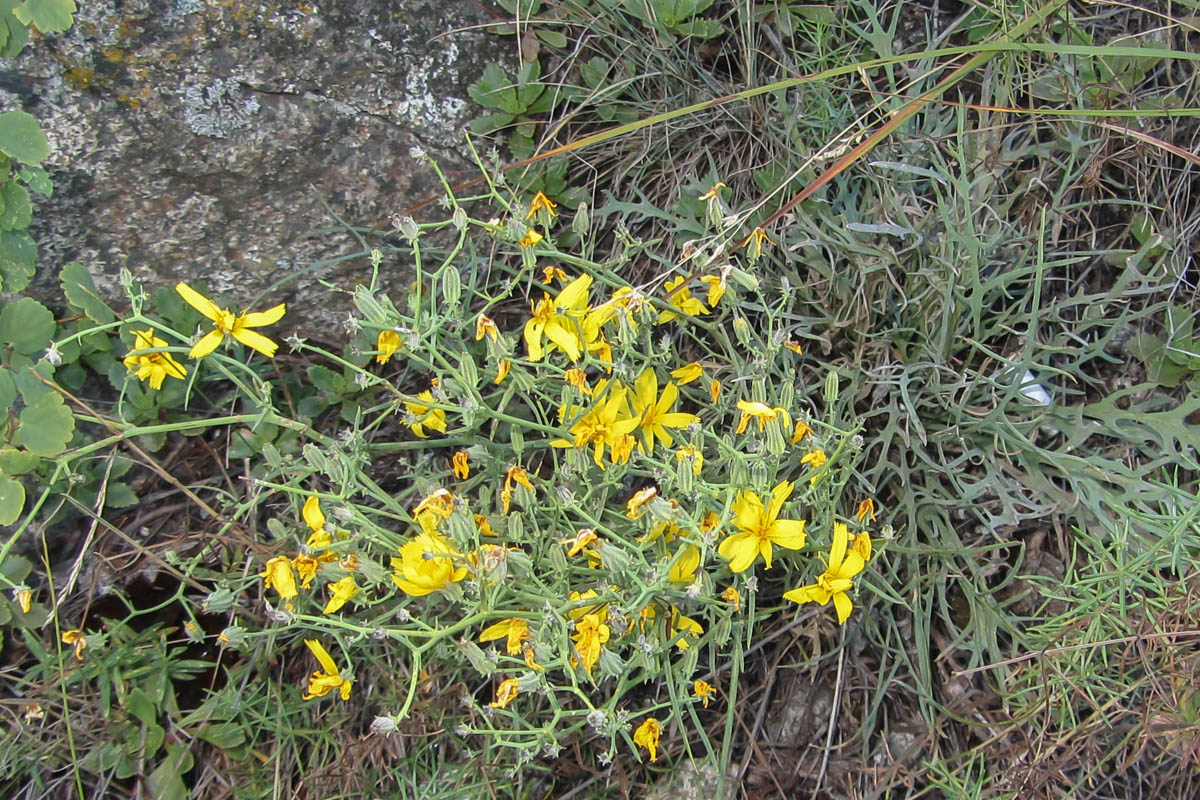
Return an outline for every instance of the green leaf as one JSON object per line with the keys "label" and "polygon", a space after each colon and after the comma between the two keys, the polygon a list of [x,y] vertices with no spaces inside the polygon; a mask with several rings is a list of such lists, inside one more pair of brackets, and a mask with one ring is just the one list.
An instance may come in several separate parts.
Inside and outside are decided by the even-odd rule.
{"label": "green leaf", "polygon": [[241,745],[247,738],[243,727],[233,722],[219,722],[206,725],[197,732],[198,737],[221,749],[230,749]]}
{"label": "green leaf", "polygon": [[21,170],[19,174],[21,179],[26,183],[31,190],[45,196],[51,195],[53,191],[53,183],[49,176],[48,172],[40,167],[32,166],[27,166]]}
{"label": "green leaf", "polygon": [[135,505],[139,502],[139,498],[129,485],[123,482],[109,482],[105,491],[105,500],[104,504],[106,508],[127,508]]}
{"label": "green leaf", "polygon": [[17,390],[13,374],[9,369],[4,368],[0,368],[0,408],[11,409],[16,398]]}
{"label": "green leaf", "polygon": [[35,25],[42,33],[63,32],[69,29],[73,23],[73,17],[77,9],[74,0],[26,0],[26,2],[14,9],[13,13],[17,19],[26,25]]}
{"label": "green leaf", "polygon": [[100,298],[93,279],[86,267],[75,261],[64,266],[60,274],[60,280],[63,291],[69,303],[83,311],[88,318],[101,325],[110,323],[116,320],[116,315],[108,305]]}
{"label": "green leaf", "polygon": [[569,43],[568,38],[560,32],[545,30],[538,30],[536,36],[544,43],[548,46],[558,49],[563,49],[567,47]]}
{"label": "green leaf", "polygon": [[25,451],[10,447],[2,447],[0,451],[0,471],[10,476],[22,475],[34,471],[41,461],[39,457]]}
{"label": "green leaf", "polygon": [[48,157],[50,153],[49,143],[36,118],[25,112],[17,109],[0,113],[0,151],[27,164],[36,164]]}
{"label": "green leaf", "polygon": [[147,695],[139,688],[134,687],[125,698],[124,705],[127,711],[145,725],[151,725],[156,723],[158,713],[155,705]]}
{"label": "green leaf", "polygon": [[28,190],[16,181],[9,181],[0,187],[0,195],[3,199],[3,209],[0,213],[0,230],[23,230],[28,228],[32,219],[32,206]]}
{"label": "green leaf", "polygon": [[311,383],[319,389],[340,395],[346,393],[346,383],[342,376],[323,366],[315,365],[308,369],[308,376]]}
{"label": "green leaf", "polygon": [[23,556],[15,555],[9,555],[0,565],[0,575],[3,575],[10,583],[20,583],[25,581],[32,571],[33,567],[32,562]]}
{"label": "green leaf", "polygon": [[148,795],[159,800],[188,800],[190,792],[182,777],[193,768],[194,760],[188,745],[167,744],[166,749],[166,756],[156,769],[146,779]]}
{"label": "green leaf", "polygon": [[487,134],[492,133],[505,127],[514,121],[515,117],[513,114],[504,112],[497,112],[483,115],[473,120],[470,125],[472,132],[479,134]]}
{"label": "green leaf", "polygon": [[517,114],[524,110],[524,106],[518,104],[516,87],[499,65],[493,62],[486,66],[480,80],[468,86],[468,95],[481,106],[513,114]]}
{"label": "green leaf", "polygon": [[19,481],[6,475],[0,475],[0,526],[6,526],[14,524],[20,516],[25,504],[25,490],[23,484]]}
{"label": "green leaf", "polygon": [[75,428],[75,418],[58,393],[46,393],[34,404],[26,407],[20,414],[20,425],[13,439],[32,453],[49,459],[64,451],[72,436]]}
{"label": "green leaf", "polygon": [[[0,49],[0,58],[11,58],[17,56],[28,41],[29,35],[27,27],[17,20],[10,8],[0,11],[0,27],[5,28],[7,41]],[[0,8],[5,4],[0,3]]]}
{"label": "green leaf", "polygon": [[55,320],[53,315],[47,308],[37,301],[27,297],[23,297],[5,306],[0,313],[0,344],[10,344],[16,352],[28,355],[38,353],[48,346],[53,336],[55,328]]}
{"label": "green leaf", "polygon": [[[43,359],[35,364],[30,363],[19,367],[14,373],[13,379],[19,393],[27,406],[35,404],[45,395],[54,391],[46,382],[53,380],[55,373],[55,368]],[[12,358],[13,362],[23,359],[29,361],[28,357],[14,354]]]}
{"label": "green leaf", "polygon": [[21,292],[28,284],[35,272],[35,264],[37,256],[37,247],[32,237],[25,231],[0,231],[0,290],[9,293]]}

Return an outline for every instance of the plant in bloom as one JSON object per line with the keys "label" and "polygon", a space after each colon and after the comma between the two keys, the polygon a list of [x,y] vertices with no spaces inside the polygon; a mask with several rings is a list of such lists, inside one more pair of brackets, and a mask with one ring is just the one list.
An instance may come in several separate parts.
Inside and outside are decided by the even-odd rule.
{"label": "plant in bloom", "polygon": [[[524,335],[529,361],[539,361],[556,347],[564,351],[572,361],[577,361],[586,343],[582,336],[582,319],[588,310],[587,297],[593,278],[589,275],[582,275],[563,288],[555,298],[545,292],[542,300],[533,305],[531,319],[525,324]],[[543,338],[548,339],[549,343],[543,344]]]}
{"label": "plant in bloom", "polygon": [[736,588],[732,586],[728,586],[721,594],[720,597],[731,605],[734,611],[740,610],[741,604],[741,599],[740,594]]}
{"label": "plant in bloom", "polygon": [[480,635],[479,642],[486,642],[504,639],[506,643],[506,652],[510,655],[515,655],[522,652],[522,644],[532,636],[527,621],[521,618],[510,618],[487,627]]}
{"label": "plant in bloom", "polygon": [[780,407],[771,407],[762,402],[753,401],[737,400],[737,407],[741,413],[739,423],[735,431],[736,435],[744,432],[751,418],[757,420],[760,431],[764,429],[767,421],[779,418],[784,428],[791,427],[791,418],[787,411]]}
{"label": "plant in bloom", "polygon": [[635,731],[633,737],[635,745],[645,748],[648,752],[651,762],[656,761],[658,748],[662,732],[662,725],[655,718],[647,718]]}
{"label": "plant in bloom", "polygon": [[657,376],[652,368],[644,371],[637,379],[632,400],[634,414],[638,417],[644,443],[643,451],[648,454],[652,453],[655,440],[661,441],[665,447],[671,447],[674,441],[667,428],[681,429],[700,421],[695,414],[671,411],[678,398],[678,387],[673,383],[668,382],[660,397],[657,393]]}
{"label": "plant in bloom", "polygon": [[[826,569],[818,578],[816,583],[792,590],[782,595],[785,599],[798,603],[815,602],[824,606],[833,600],[839,624],[845,624],[854,606],[848,594],[853,586],[852,579],[864,569],[866,560],[863,555],[870,556],[870,540],[866,532],[855,538],[854,546],[850,548],[850,539],[847,525],[835,522],[831,550]],[[865,543],[860,541],[865,537]]]}
{"label": "plant in bloom", "polygon": [[201,338],[189,351],[189,357],[200,358],[214,352],[227,335],[268,357],[273,357],[278,347],[277,343],[251,329],[276,323],[285,315],[286,304],[280,304],[262,312],[245,312],[238,316],[227,310],[219,307],[213,302],[183,282],[176,284],[176,291],[186,302],[214,323],[214,329]]}
{"label": "plant in bloom", "polygon": [[734,514],[733,524],[739,531],[723,540],[718,549],[719,554],[728,561],[731,572],[740,573],[749,568],[761,554],[767,569],[771,568],[773,545],[794,550],[804,547],[806,539],[805,528],[806,520],[778,519],[783,504],[792,493],[795,484],[783,480],[772,491],[771,498],[766,508],[756,493],[749,491],[740,491],[732,507]]}
{"label": "plant in bloom", "polygon": [[700,550],[694,545],[685,545],[681,554],[674,562],[669,571],[669,579],[673,582],[683,584],[691,584],[695,579],[695,574],[700,564]]}
{"label": "plant in bloom", "polygon": [[874,501],[870,497],[861,501],[858,507],[856,515],[857,519],[861,523],[869,516],[872,522],[876,520]]}
{"label": "plant in bloom", "polygon": [[638,519],[645,514],[647,506],[657,495],[657,487],[651,486],[642,489],[635,493],[627,503],[627,511],[626,516],[634,520]]}
{"label": "plant in bloom", "polygon": [[690,363],[671,371],[670,375],[675,378],[679,385],[684,385],[700,378],[703,373],[703,366],[698,362],[690,362]]}
{"label": "plant in bloom", "polygon": [[[426,429],[442,433],[446,432],[446,418],[444,410],[416,402],[405,400],[404,404],[409,418],[404,421],[418,438],[429,438]],[[432,403],[434,399],[431,390],[426,390],[417,395],[418,400]]]}
{"label": "plant in bloom", "polygon": [[708,707],[710,698],[717,695],[717,689],[703,680],[696,680],[693,686],[694,692],[697,697],[702,699],[704,708]]}
{"label": "plant in bloom", "polygon": [[469,453],[465,450],[455,451],[452,457],[453,472],[458,479],[467,479],[470,473],[469,458]]}
{"label": "plant in bloom", "polygon": [[342,677],[338,668],[332,658],[318,640],[304,640],[307,646],[320,665],[322,670],[313,672],[309,680],[309,686],[302,699],[308,700],[324,696],[335,689],[339,690],[342,700],[350,700],[352,682]]}
{"label": "plant in bloom", "polygon": [[816,449],[807,453],[800,459],[800,463],[808,465],[812,469],[814,474],[810,475],[810,484],[815,484],[820,476],[816,471],[820,469],[823,465],[827,463],[827,456],[824,450]]}
{"label": "plant in bloom", "polygon": [[573,656],[571,662],[573,667],[581,661],[586,671],[590,675],[595,664],[598,660],[603,646],[610,638],[610,629],[599,613],[586,613],[576,623],[576,631],[573,637],[574,646],[579,657],[577,661]]}
{"label": "plant in bloom", "polygon": [[715,307],[720,300],[725,294],[727,290],[727,277],[730,269],[727,267],[720,271],[719,275],[707,276],[702,276],[698,279],[707,285],[708,289],[706,298],[707,302],[710,307]]}
{"label": "plant in bloom", "polygon": [[143,331],[133,331],[135,339],[133,348],[123,360],[123,365],[140,380],[147,381],[152,389],[160,390],[166,377],[181,379],[186,378],[187,370],[172,357],[170,353],[164,352],[147,353],[142,351],[153,348],[168,347],[168,342],[155,336],[153,327]]}
{"label": "plant in bloom", "polygon": [[534,217],[538,211],[544,209],[548,212],[550,216],[557,216],[556,212],[557,204],[552,201],[542,192],[538,191],[531,202],[529,211],[526,216],[527,219]]}
{"label": "plant in bloom", "polygon": [[504,514],[509,513],[516,485],[521,485],[531,493],[535,490],[528,478],[527,471],[521,467],[514,465],[509,467],[500,495]]}
{"label": "plant in bloom", "polygon": [[750,257],[755,259],[761,256],[764,242],[773,245],[777,244],[766,232],[763,228],[756,226],[747,239],[749,249]]}
{"label": "plant in bloom", "polygon": [[388,329],[380,331],[377,338],[376,347],[378,352],[376,356],[376,362],[380,364],[386,364],[398,350],[401,344],[401,340],[399,334],[394,330]]}
{"label": "plant in bloom", "polygon": [[81,661],[84,659],[84,652],[87,646],[86,638],[82,630],[77,629],[64,631],[61,636],[61,641],[65,644],[71,645],[73,649],[73,653],[76,660]]}
{"label": "plant in bloom", "polygon": [[676,451],[676,460],[682,463],[686,459],[690,459],[693,476],[699,476],[703,467],[704,459],[702,452],[697,448],[690,446],[685,446]]}
{"label": "plant in bloom", "polygon": [[287,556],[278,556],[269,560],[266,564],[264,570],[260,575],[264,580],[266,586],[276,591],[281,599],[288,600],[295,598],[298,594],[292,562]]}
{"label": "plant in bloom", "polygon": [[613,463],[622,463],[627,460],[635,441],[630,434],[637,429],[640,419],[630,414],[626,402],[627,389],[619,384],[600,381],[592,394],[600,399],[578,420],[568,430],[574,440],[559,439],[550,441],[551,446],[584,448],[590,445],[593,449],[593,458],[598,467],[604,470],[603,457],[606,446],[610,451],[610,457]]}
{"label": "plant in bloom", "polygon": [[791,443],[798,443],[805,437],[813,433],[811,428],[804,420],[797,420],[790,440]]}
{"label": "plant in bloom", "polygon": [[451,542],[440,534],[424,531],[402,546],[400,558],[392,558],[393,581],[400,589],[411,596],[424,596],[463,579],[469,570],[464,566],[454,567],[454,559],[460,555]]}
{"label": "plant in bloom", "polygon": [[493,341],[499,340],[499,331],[494,321],[489,317],[480,312],[476,322],[475,338],[478,342],[486,337]]}
{"label": "plant in bloom", "polygon": [[[689,288],[684,285],[686,280],[684,276],[678,276],[664,283],[664,288],[667,293],[667,303],[682,313],[688,316],[697,316],[706,314],[710,311],[699,299],[693,296]],[[662,324],[677,319],[679,314],[674,311],[664,310],[659,313],[655,324]]]}
{"label": "plant in bloom", "polygon": [[357,594],[359,590],[352,576],[347,576],[329,585],[331,596],[323,610],[323,614],[331,614],[341,609],[350,598]]}
{"label": "plant in bloom", "polygon": [[504,709],[519,693],[519,681],[512,677],[501,682],[496,691],[496,700],[488,705],[493,708],[497,708]]}

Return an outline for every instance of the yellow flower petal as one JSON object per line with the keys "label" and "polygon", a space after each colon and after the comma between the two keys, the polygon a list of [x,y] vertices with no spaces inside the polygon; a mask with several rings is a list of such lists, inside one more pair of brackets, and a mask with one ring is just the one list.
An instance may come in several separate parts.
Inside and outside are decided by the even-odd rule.
{"label": "yellow flower petal", "polygon": [[221,309],[212,301],[193,289],[185,283],[180,282],[175,287],[178,294],[191,306],[210,320],[215,321],[219,318]]}

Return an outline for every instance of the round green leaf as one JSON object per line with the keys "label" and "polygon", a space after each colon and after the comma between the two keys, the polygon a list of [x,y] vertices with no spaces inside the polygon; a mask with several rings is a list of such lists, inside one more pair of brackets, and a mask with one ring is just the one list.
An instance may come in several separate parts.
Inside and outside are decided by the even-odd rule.
{"label": "round green leaf", "polygon": [[92,277],[86,267],[77,262],[71,262],[64,266],[60,274],[60,281],[67,300],[74,306],[81,309],[88,318],[99,324],[108,324],[116,319],[115,314],[100,297]]}
{"label": "round green leaf", "polygon": [[25,297],[6,305],[0,313],[0,344],[10,344],[17,353],[29,355],[41,352],[50,344],[55,328],[54,316],[45,306],[31,298]]}
{"label": "round green leaf", "polygon": [[6,475],[0,475],[0,525],[12,525],[19,518],[25,502],[25,489],[20,482]]}
{"label": "round green leaf", "polygon": [[32,217],[32,206],[29,193],[26,188],[15,181],[11,180],[0,187],[0,193],[3,197],[4,207],[0,215],[0,229],[7,230],[23,230],[29,227]]}
{"label": "round green leaf", "polygon": [[39,163],[50,155],[50,151],[48,141],[36,118],[25,112],[17,109],[0,113],[0,151],[27,164]]}
{"label": "round green leaf", "polygon": [[47,458],[53,457],[64,451],[73,434],[76,420],[58,393],[49,393],[42,396],[36,403],[25,408],[20,415],[20,426],[16,432],[14,439],[32,453]]}

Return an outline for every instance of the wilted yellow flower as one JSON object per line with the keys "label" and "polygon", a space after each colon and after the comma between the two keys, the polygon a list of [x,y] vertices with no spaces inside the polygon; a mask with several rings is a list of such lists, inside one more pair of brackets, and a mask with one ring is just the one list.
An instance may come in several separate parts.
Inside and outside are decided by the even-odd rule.
{"label": "wilted yellow flower", "polygon": [[412,596],[424,596],[463,579],[469,570],[464,566],[455,567],[454,562],[459,553],[448,539],[436,533],[422,532],[401,547],[401,557],[391,559],[394,583],[402,590]]}
{"label": "wilted yellow flower", "polygon": [[176,291],[190,305],[214,323],[214,329],[199,340],[189,351],[189,357],[200,358],[214,352],[227,335],[268,357],[274,356],[278,346],[274,341],[250,329],[276,323],[285,315],[286,305],[280,304],[262,312],[246,312],[239,316],[221,308],[183,282],[176,284]]}
{"label": "wilted yellow flower", "polygon": [[719,554],[730,562],[729,567],[735,573],[743,572],[751,566],[759,556],[763,557],[767,569],[771,568],[773,545],[793,550],[802,549],[806,540],[804,520],[785,520],[777,519],[783,504],[793,491],[794,484],[784,481],[773,488],[770,503],[765,508],[759,497],[753,491],[740,491],[732,507],[735,516],[733,522],[740,532],[723,539],[718,549]]}
{"label": "wilted yellow flower", "polygon": [[534,217],[538,211],[544,209],[548,212],[550,216],[557,216],[556,212],[557,204],[551,201],[542,191],[537,192],[530,205],[530,209],[526,217],[528,219]]}
{"label": "wilted yellow flower", "polygon": [[310,677],[307,691],[303,696],[302,700],[308,700],[324,696],[335,689],[340,690],[341,700],[348,700],[351,693],[351,681],[344,679],[332,658],[318,640],[305,640],[305,643],[319,663],[323,671],[314,671]]}
{"label": "wilted yellow flower", "polygon": [[300,579],[300,589],[308,589],[318,572],[322,562],[313,556],[308,554],[301,554],[292,559],[292,564]]}
{"label": "wilted yellow flower", "polygon": [[414,509],[413,516],[419,520],[423,512],[429,512],[442,520],[448,519],[453,513],[454,509],[454,496],[444,488],[438,488],[422,499]]}
{"label": "wilted yellow flower", "polygon": [[572,368],[567,370],[564,376],[564,381],[576,388],[583,395],[588,396],[592,396],[592,389],[588,384],[586,374],[580,369],[576,368]]}
{"label": "wilted yellow flower", "polygon": [[[406,420],[405,424],[409,425],[413,433],[420,438],[429,438],[426,429],[443,433],[446,431],[446,416],[444,410],[412,401],[405,400],[404,404],[411,421]],[[427,390],[417,394],[418,400],[432,403],[434,399],[431,390]]]}
{"label": "wilted yellow flower", "polygon": [[643,516],[649,503],[657,496],[657,487],[651,486],[642,489],[635,493],[627,503],[627,516],[631,519],[638,519]]}
{"label": "wilted yellow flower", "polygon": [[529,668],[544,672],[545,668],[536,662],[536,649],[532,643],[526,641],[522,643],[522,650],[525,662]]}
{"label": "wilted yellow flower", "polygon": [[543,270],[543,283],[547,285],[551,284],[555,278],[564,284],[568,282],[568,276],[559,266],[546,266]]}
{"label": "wilted yellow flower", "polygon": [[[573,637],[575,648],[586,670],[590,675],[595,664],[598,660],[602,647],[610,638],[610,630],[598,614],[590,613],[585,615],[576,622],[576,632]],[[572,656],[571,662],[573,667],[579,662]]]}
{"label": "wilted yellow flower", "polygon": [[485,515],[479,514],[475,514],[474,519],[480,532],[480,535],[490,537],[496,537],[497,535],[491,525],[489,520]]}
{"label": "wilted yellow flower", "polygon": [[669,571],[669,579],[673,582],[683,584],[691,584],[695,579],[695,575],[700,563],[700,549],[693,545],[685,545],[681,555],[675,560]]}
{"label": "wilted yellow flower", "polygon": [[737,588],[730,586],[724,590],[720,596],[721,598],[733,606],[734,611],[740,610],[741,604],[741,598]]}
{"label": "wilted yellow flower", "polygon": [[323,610],[324,615],[334,613],[342,608],[349,599],[359,591],[352,576],[348,576],[336,582],[332,583],[328,586],[331,593],[330,598]]}
{"label": "wilted yellow flower", "polygon": [[[572,361],[577,361],[587,343],[582,336],[582,320],[588,309],[587,300],[589,290],[593,280],[592,276],[585,274],[574,280],[562,289],[554,299],[546,292],[542,300],[533,305],[531,318],[524,327],[524,335],[529,361],[537,361],[557,347],[563,350]],[[548,344],[543,344],[543,337],[550,340]]]}
{"label": "wilted yellow flower", "polygon": [[74,657],[81,662],[84,658],[84,652],[87,646],[87,641],[81,629],[75,629],[64,631],[61,636],[61,642],[72,646]]}
{"label": "wilted yellow flower", "polygon": [[783,427],[791,427],[791,418],[788,412],[780,407],[771,407],[763,403],[755,401],[738,400],[736,405],[741,413],[739,423],[735,431],[736,435],[744,432],[751,418],[757,419],[760,431],[764,429],[767,421],[779,418]]}
{"label": "wilted yellow flower", "polygon": [[762,227],[756,227],[751,233],[747,241],[751,258],[757,258],[761,256],[764,242],[774,245],[777,244],[770,237]]}
{"label": "wilted yellow flower", "polygon": [[699,362],[692,362],[670,372],[670,375],[675,378],[679,385],[684,385],[696,380],[702,376],[703,368]]}
{"label": "wilted yellow flower", "polygon": [[720,381],[715,379],[711,379],[709,387],[711,400],[714,405],[717,402],[722,390],[722,385]]}
{"label": "wilted yellow flower", "polygon": [[269,560],[265,566],[264,572],[260,574],[267,588],[274,589],[282,599],[286,600],[296,597],[298,593],[292,563],[290,559],[285,556],[278,556]]}
{"label": "wilted yellow flower", "polygon": [[699,199],[705,201],[717,199],[719,190],[727,186],[722,182],[718,182],[711,187],[708,191],[700,196]]}
{"label": "wilted yellow flower", "polygon": [[662,731],[662,725],[654,718],[647,718],[635,731],[633,737],[635,745],[645,748],[649,754],[651,762],[656,761],[658,748]]}
{"label": "wilted yellow flower", "polygon": [[858,507],[856,517],[861,524],[869,515],[872,522],[876,520],[874,499],[868,498],[861,501]]}
{"label": "wilted yellow flower", "polygon": [[861,557],[864,561],[868,561],[871,557],[872,551],[872,543],[869,534],[864,531],[850,539],[850,546],[853,551]]}
{"label": "wilted yellow flower", "polygon": [[166,377],[181,379],[186,377],[188,371],[167,352],[156,352],[152,353],[140,352],[147,349],[168,347],[168,342],[155,336],[153,327],[143,331],[133,331],[135,339],[133,349],[123,358],[123,363],[139,380],[147,381],[152,389],[160,390]]}
{"label": "wilted yellow flower", "polygon": [[703,453],[697,448],[690,446],[685,446],[676,451],[676,459],[681,462],[685,459],[691,459],[692,472],[694,476],[699,476],[701,472],[704,461]]}
{"label": "wilted yellow flower", "polygon": [[[800,459],[800,463],[808,465],[814,472],[827,463],[827,455],[822,449],[816,449],[807,453]],[[815,483],[820,476],[815,474],[810,477],[810,483]]]}
{"label": "wilted yellow flower", "polygon": [[497,341],[499,337],[499,331],[494,321],[489,317],[480,312],[476,322],[475,339],[480,341],[486,336],[493,341]]}
{"label": "wilted yellow flower", "polygon": [[[685,276],[678,276],[667,281],[664,285],[667,295],[667,303],[684,314],[690,316],[696,316],[708,313],[709,309],[698,299],[693,296],[690,290],[685,285]],[[657,324],[668,322],[678,318],[678,314],[674,311],[665,310],[660,312],[657,318]]]}
{"label": "wilted yellow flower", "polygon": [[571,558],[600,540],[594,529],[589,528],[585,528],[578,531],[575,537],[561,543],[564,545],[570,545],[566,555]]}
{"label": "wilted yellow flower", "polygon": [[[835,523],[831,551],[825,572],[817,578],[817,582],[785,593],[784,598],[797,603],[815,602],[825,606],[832,599],[836,610],[839,624],[844,624],[852,611],[853,605],[848,593],[853,587],[852,579],[864,569],[865,560],[856,549],[848,549],[849,535],[847,526],[842,523]],[[869,536],[866,543],[869,548]]]}
{"label": "wilted yellow flower", "polygon": [[693,686],[695,695],[702,699],[704,708],[707,708],[711,697],[717,696],[717,691],[713,686],[702,680],[696,680]]}
{"label": "wilted yellow flower", "polygon": [[509,466],[501,493],[501,498],[503,506],[503,513],[508,515],[516,485],[521,485],[531,492],[535,490],[528,478],[528,475],[525,469],[517,465]]}
{"label": "wilted yellow flower", "polygon": [[668,428],[681,429],[700,421],[696,415],[688,413],[672,411],[677,401],[679,392],[676,384],[668,382],[660,397],[657,391],[657,377],[653,368],[648,368],[637,378],[631,401],[633,406],[634,416],[638,417],[644,444],[643,451],[649,454],[653,452],[655,440],[661,441],[665,447],[671,447],[674,441],[672,435],[668,432]]}
{"label": "wilted yellow flower", "polygon": [[388,329],[380,331],[377,337],[376,349],[378,350],[375,361],[380,364],[386,364],[398,350],[401,344],[401,340],[399,334],[393,330]]}
{"label": "wilted yellow flower", "polygon": [[525,235],[520,241],[520,245],[523,247],[530,248],[535,246],[543,240],[545,236],[530,227]]}
{"label": "wilted yellow flower", "polygon": [[521,618],[510,618],[494,624],[486,628],[479,637],[479,642],[488,642],[502,639],[506,639],[506,652],[510,655],[515,655],[522,652],[522,643],[531,638],[531,633],[527,621]]}
{"label": "wilted yellow flower", "polygon": [[519,681],[512,677],[501,682],[497,689],[495,701],[489,704],[490,707],[504,709],[519,693]]}
{"label": "wilted yellow flower", "polygon": [[28,614],[31,608],[32,590],[28,587],[23,585],[15,587],[12,591],[13,598],[17,603],[23,613]]}
{"label": "wilted yellow flower", "polygon": [[811,428],[804,420],[797,420],[791,437],[791,443],[797,443],[813,432]]}
{"label": "wilted yellow flower", "polygon": [[784,346],[798,355],[802,355],[802,348],[799,342],[794,339],[789,339],[784,344]]}
{"label": "wilted yellow flower", "polygon": [[508,377],[512,364],[508,359],[502,359],[498,361],[497,375],[493,382],[494,384],[499,385]]}
{"label": "wilted yellow flower", "polygon": [[714,307],[726,293],[727,289],[727,272],[723,270],[720,274],[711,276],[702,276],[698,279],[709,286],[706,299],[709,306]]}
{"label": "wilted yellow flower", "polygon": [[455,451],[452,457],[453,472],[458,479],[467,479],[470,473],[469,458],[469,453],[465,450]]}
{"label": "wilted yellow flower", "polygon": [[701,517],[699,528],[701,533],[707,533],[716,530],[720,523],[720,518],[718,514],[710,510],[703,513]]}

